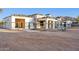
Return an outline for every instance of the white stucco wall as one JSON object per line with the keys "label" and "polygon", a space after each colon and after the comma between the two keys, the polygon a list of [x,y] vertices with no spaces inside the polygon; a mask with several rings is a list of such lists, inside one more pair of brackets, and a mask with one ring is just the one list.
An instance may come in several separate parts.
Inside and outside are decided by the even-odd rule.
{"label": "white stucco wall", "polygon": [[58,21],[53,18],[47,18],[46,21],[46,29],[48,29],[48,22],[49,20],[53,21],[53,28],[51,29],[55,29],[55,22]]}
{"label": "white stucco wall", "polygon": [[39,15],[34,15],[35,18],[40,18],[45,17],[45,15],[41,15],[37,14]]}
{"label": "white stucco wall", "polygon": [[[29,17],[19,16],[12,16],[5,18],[5,21],[8,23],[3,27],[10,29],[16,29],[15,26],[15,19],[18,19],[16,18],[21,19],[25,19],[25,29],[29,29],[29,23],[32,23],[30,25],[30,29],[35,28],[33,27],[34,17],[38,18],[44,17],[46,15],[36,15],[33,17]],[[45,18],[46,24],[46,29],[48,29],[48,22],[49,20],[53,21],[53,25],[52,29],[55,29],[55,22],[58,21],[53,18]]]}
{"label": "white stucco wall", "polygon": [[11,19],[12,25],[12,29],[15,29],[15,19],[17,18],[21,19],[25,19],[25,29],[29,29],[28,25],[29,27],[29,22],[32,22],[34,20],[30,17],[25,17],[19,16],[21,17],[17,16],[12,16],[12,21]]}
{"label": "white stucco wall", "polygon": [[[25,29],[29,29],[29,22],[31,24],[33,22],[33,18],[29,17],[26,17],[25,20]],[[30,29],[32,26],[33,25],[30,25]]]}

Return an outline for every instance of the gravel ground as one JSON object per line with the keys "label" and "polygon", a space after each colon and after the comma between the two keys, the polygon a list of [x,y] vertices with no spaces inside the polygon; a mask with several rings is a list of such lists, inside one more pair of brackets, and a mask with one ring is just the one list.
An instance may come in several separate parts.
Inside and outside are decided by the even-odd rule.
{"label": "gravel ground", "polygon": [[75,30],[68,30],[70,31],[62,32],[45,32],[43,31],[39,32],[41,31],[37,32],[27,32],[25,31],[21,32],[23,31],[19,32],[0,32],[0,50],[3,51],[79,51],[79,31]]}

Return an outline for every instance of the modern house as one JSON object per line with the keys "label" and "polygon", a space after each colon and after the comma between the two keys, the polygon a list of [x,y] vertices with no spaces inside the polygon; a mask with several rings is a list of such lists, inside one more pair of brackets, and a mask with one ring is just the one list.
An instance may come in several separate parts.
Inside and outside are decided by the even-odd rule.
{"label": "modern house", "polygon": [[19,29],[17,28],[24,29],[28,29],[28,22],[31,22],[33,19],[32,18],[25,15],[14,15],[16,14],[9,16],[4,18],[4,20],[3,18],[4,22],[6,22],[4,26],[4,28],[11,29]]}
{"label": "modern house", "polygon": [[59,28],[64,27],[62,28],[66,27],[67,29],[71,28],[72,22],[71,20],[66,17],[60,16],[61,17],[56,17],[58,25],[56,26]]}
{"label": "modern house", "polygon": [[20,29],[24,30],[35,29],[46,29],[44,30],[49,29],[55,29],[57,20],[53,17],[50,15],[37,14],[29,15],[21,15],[15,14],[4,18],[3,19],[5,23],[3,27],[9,29]]}

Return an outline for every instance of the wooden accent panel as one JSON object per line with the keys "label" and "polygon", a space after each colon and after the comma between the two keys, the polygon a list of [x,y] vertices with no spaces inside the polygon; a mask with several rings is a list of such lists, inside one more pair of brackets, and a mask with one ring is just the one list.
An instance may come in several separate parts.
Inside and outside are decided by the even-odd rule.
{"label": "wooden accent panel", "polygon": [[18,28],[25,28],[25,19],[17,19],[16,17],[15,22],[15,27]]}

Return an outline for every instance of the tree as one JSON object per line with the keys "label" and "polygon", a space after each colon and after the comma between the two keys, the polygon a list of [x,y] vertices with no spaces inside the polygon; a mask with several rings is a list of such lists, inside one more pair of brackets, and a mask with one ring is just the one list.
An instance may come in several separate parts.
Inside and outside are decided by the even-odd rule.
{"label": "tree", "polygon": [[79,23],[79,15],[76,19],[77,23]]}
{"label": "tree", "polygon": [[6,24],[6,22],[2,21],[0,21],[0,27],[4,27],[2,26]]}

